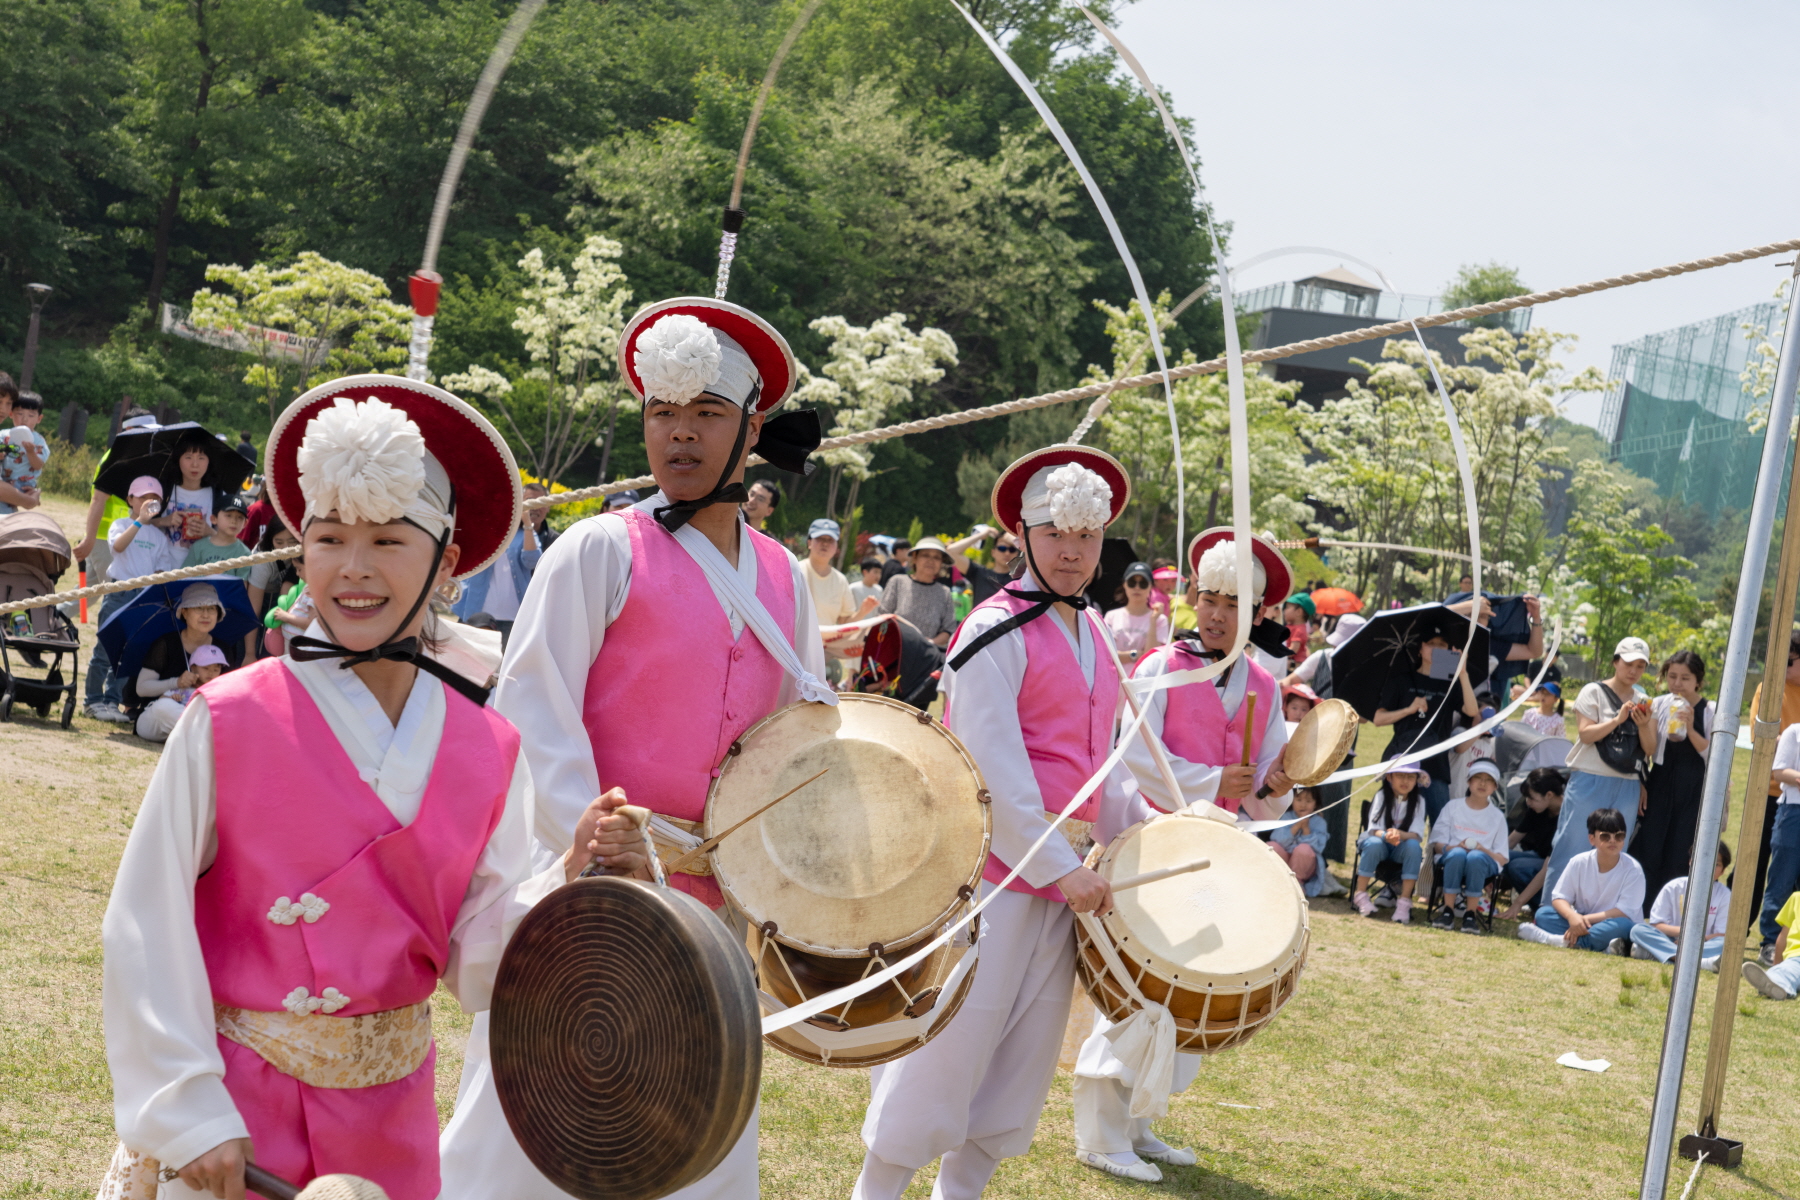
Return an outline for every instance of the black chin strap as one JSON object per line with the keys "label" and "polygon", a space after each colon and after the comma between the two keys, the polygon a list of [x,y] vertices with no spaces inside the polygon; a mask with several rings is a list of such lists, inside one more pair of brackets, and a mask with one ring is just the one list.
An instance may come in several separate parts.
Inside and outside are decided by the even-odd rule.
{"label": "black chin strap", "polygon": [[[1057,604],[1065,604],[1079,611],[1090,607],[1090,601],[1084,593],[1068,596],[1048,591],[1026,591],[1008,584],[999,589],[1009,596],[1032,602],[1032,607],[1015,614],[979,635],[950,661],[949,670],[958,670],[977,653],[1004,635],[1027,624],[1048,612]],[[1027,529],[1027,536],[1023,537],[1026,558],[1033,578],[1042,581],[1042,575],[1035,562]]]}
{"label": "black chin strap", "polygon": [[[486,706],[490,691],[432,658],[425,652],[416,636],[392,639],[370,650],[356,652],[335,642],[300,635],[287,640],[288,653],[294,660],[303,662],[332,658],[341,659],[340,669],[347,669],[358,664],[385,661],[410,663],[420,670],[432,675],[477,705]],[[453,534],[453,527],[446,530],[437,540],[425,587],[416,599],[396,629],[406,629],[430,597],[438,567]],[[331,632],[321,610],[319,622]]]}

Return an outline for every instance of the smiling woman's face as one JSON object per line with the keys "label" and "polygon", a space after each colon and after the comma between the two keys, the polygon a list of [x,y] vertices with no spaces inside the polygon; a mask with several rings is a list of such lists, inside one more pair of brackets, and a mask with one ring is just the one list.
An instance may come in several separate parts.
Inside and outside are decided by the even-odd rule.
{"label": "smiling woman's face", "polygon": [[[428,610],[422,605],[404,631],[398,625],[425,587],[436,540],[419,528],[402,520],[380,525],[364,523],[344,524],[332,514],[313,520],[303,535],[308,592],[337,643],[355,651],[372,649],[394,639],[418,634]],[[454,574],[461,548],[454,544],[447,547],[430,587],[438,587]]]}

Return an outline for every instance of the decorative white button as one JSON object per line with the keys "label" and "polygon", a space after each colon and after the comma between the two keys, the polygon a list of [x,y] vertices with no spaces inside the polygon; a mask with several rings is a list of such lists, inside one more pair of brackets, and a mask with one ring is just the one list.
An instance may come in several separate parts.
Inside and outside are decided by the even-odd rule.
{"label": "decorative white button", "polygon": [[296,1015],[306,1015],[321,1011],[327,1014],[332,1014],[349,1004],[352,999],[334,987],[327,987],[320,996],[310,996],[308,988],[298,986],[283,999],[283,1007]]}
{"label": "decorative white button", "polygon": [[299,919],[304,919],[309,924],[315,923],[331,908],[330,904],[315,894],[308,892],[302,894],[299,901],[295,902],[286,896],[279,897],[266,915],[271,922],[282,925],[292,925]]}

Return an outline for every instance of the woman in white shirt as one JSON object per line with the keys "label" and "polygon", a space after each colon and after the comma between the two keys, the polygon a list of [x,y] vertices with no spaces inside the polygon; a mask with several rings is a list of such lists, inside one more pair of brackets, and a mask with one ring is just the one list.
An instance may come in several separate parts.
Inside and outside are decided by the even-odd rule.
{"label": "woman in white shirt", "polygon": [[1677,651],[1662,665],[1659,676],[1667,691],[1650,702],[1656,742],[1635,833],[1628,851],[1644,868],[1647,893],[1656,895],[1671,878],[1686,876],[1696,835],[1712,717],[1711,705],[1699,692],[1705,676],[1705,662],[1694,651]]}

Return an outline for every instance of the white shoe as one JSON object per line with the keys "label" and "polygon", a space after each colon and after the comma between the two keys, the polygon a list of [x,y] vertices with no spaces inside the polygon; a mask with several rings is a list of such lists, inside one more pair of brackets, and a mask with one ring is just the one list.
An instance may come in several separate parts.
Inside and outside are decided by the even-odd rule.
{"label": "white shoe", "polygon": [[1759,962],[1744,962],[1741,969],[1743,977],[1752,987],[1764,997],[1773,1001],[1786,1001],[1794,999],[1794,994],[1789,992],[1769,976],[1768,972]]}
{"label": "white shoe", "polygon": [[1148,1183],[1160,1183],[1163,1175],[1156,1166],[1139,1158],[1136,1154],[1131,1153],[1112,1155],[1088,1151],[1076,1150],[1076,1158],[1079,1163],[1117,1177]]}
{"label": "white shoe", "polygon": [[105,722],[130,724],[132,719],[115,705],[103,703],[86,708],[86,715],[92,719]]}
{"label": "white shoe", "polygon": [[1194,1166],[1197,1161],[1197,1155],[1192,1149],[1171,1147],[1159,1141],[1153,1147],[1137,1146],[1133,1147],[1135,1153],[1142,1158],[1173,1166]]}
{"label": "white shoe", "polygon": [[1565,945],[1561,936],[1550,932],[1532,922],[1522,922],[1518,927],[1517,935],[1519,939],[1547,946],[1564,947]]}
{"label": "white shoe", "polygon": [[1328,871],[1321,886],[1320,895],[1326,897],[1334,897],[1348,895],[1349,889]]}
{"label": "white shoe", "polygon": [[[1644,947],[1634,942],[1631,946],[1630,951],[1630,957],[1635,960],[1644,961],[1656,961],[1653,955]],[[1716,971],[1716,959],[1715,964],[1714,968]]]}

